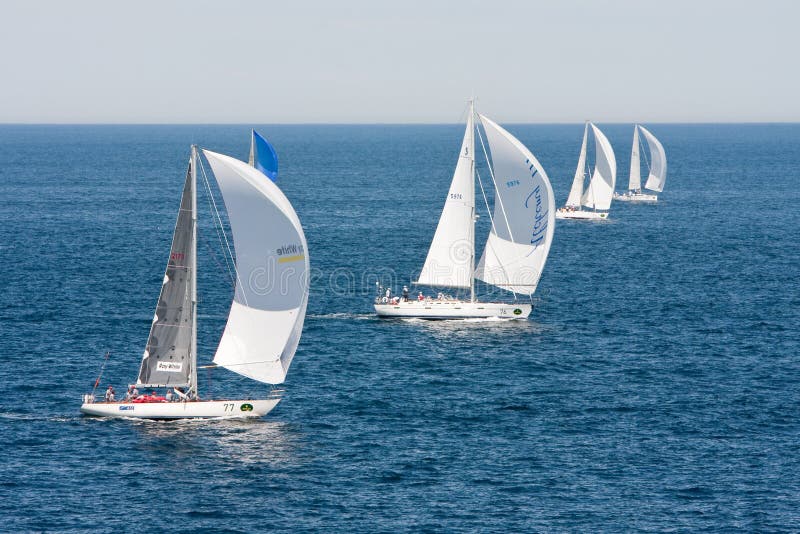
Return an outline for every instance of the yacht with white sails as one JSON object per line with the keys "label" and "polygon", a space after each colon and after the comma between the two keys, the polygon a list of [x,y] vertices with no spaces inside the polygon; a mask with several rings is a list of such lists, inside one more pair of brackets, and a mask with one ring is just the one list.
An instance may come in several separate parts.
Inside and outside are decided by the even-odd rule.
{"label": "yacht with white sails", "polygon": [[[593,123],[586,121],[581,150],[577,167],[570,191],[565,205],[556,212],[556,219],[599,220],[607,220],[616,180],[616,162],[613,148],[604,134]],[[595,162],[593,170],[589,172],[590,167],[587,160],[587,143],[590,130],[595,140]],[[585,184],[588,178],[588,185]]]}
{"label": "yacht with white sails", "polygon": [[[635,125],[632,145],[630,173],[628,191],[624,193],[614,193],[614,199],[622,201],[637,202],[657,202],[658,197],[655,193],[662,192],[665,184],[667,169],[667,162],[664,147],[653,134],[641,125]],[[641,177],[640,144],[639,132],[640,130],[649,148],[650,157],[649,161],[645,156],[645,162],[648,168],[648,176],[644,188],[654,193],[646,193],[642,191]]]}
{"label": "yacht with white sails", "polygon": [[[303,229],[294,208],[275,183],[257,168],[223,154],[202,150],[217,182],[227,212],[235,257],[226,237],[224,248],[233,260],[235,290],[225,328],[210,367],[222,367],[261,383],[275,385],[283,383],[299,342],[307,308],[309,263]],[[130,385],[126,399],[97,401],[93,393],[84,396],[80,411],[91,416],[158,419],[259,417],[269,413],[281,399],[280,390],[273,389],[260,398],[211,399],[201,396],[198,386],[198,349],[197,246],[198,232],[197,181],[200,168],[212,203],[211,188],[197,148],[193,145],[167,264],[153,320],[136,381]],[[214,202],[213,211],[220,236],[225,236],[224,226]],[[153,393],[136,395],[140,389]]]}
{"label": "yacht with white sails", "polygon": [[[413,298],[379,295],[373,305],[379,317],[440,319],[497,317],[511,319],[528,318],[533,304],[518,301],[516,297],[533,295],[538,284],[553,240],[555,207],[551,185],[545,172],[536,158],[518,139],[487,117],[475,113],[474,102],[470,100],[466,128],[455,170],[435,234],[422,270],[415,284],[443,289],[437,298]],[[491,227],[483,253],[476,265],[475,242],[476,204],[476,177],[490,217]],[[478,137],[494,187],[494,210],[489,209],[486,193],[475,165],[475,133]],[[514,294],[515,302],[484,302],[477,299],[475,292],[475,278]],[[486,133],[486,145],[476,124],[477,118]],[[443,291],[462,292],[463,297],[448,297]]]}

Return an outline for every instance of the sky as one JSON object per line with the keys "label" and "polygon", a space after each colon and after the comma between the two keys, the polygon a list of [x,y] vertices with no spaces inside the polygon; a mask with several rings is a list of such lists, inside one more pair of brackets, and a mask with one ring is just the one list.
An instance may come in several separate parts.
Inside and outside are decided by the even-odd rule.
{"label": "sky", "polygon": [[529,1],[345,0],[217,1],[1,0],[0,9],[0,123],[454,123],[460,121],[467,98],[477,96],[480,110],[501,122],[529,123],[620,122],[800,122],[800,2],[785,0],[573,0]]}

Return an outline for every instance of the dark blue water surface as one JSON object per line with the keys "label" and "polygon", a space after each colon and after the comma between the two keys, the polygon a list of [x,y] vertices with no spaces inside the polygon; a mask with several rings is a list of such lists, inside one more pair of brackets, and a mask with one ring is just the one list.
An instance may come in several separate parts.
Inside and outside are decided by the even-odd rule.
{"label": "dark blue water surface", "polygon": [[[80,417],[80,396],[92,387],[106,350],[112,351],[102,382],[121,388],[135,378],[161,282],[191,142],[244,159],[249,145],[249,126],[0,126],[0,348],[0,514],[3,531],[315,531],[718,530],[797,530],[800,526],[800,409],[798,342],[800,267],[800,125],[653,125],[648,125],[665,145],[670,163],[666,188],[657,205],[613,204],[609,223],[559,222],[530,320],[517,322],[394,322],[377,320],[370,311],[375,275],[405,283],[422,267],[454,166],[464,126],[267,126],[260,129],[274,144],[280,157],[280,183],[305,226],[314,274],[307,321],[281,404],[265,419],[250,421],[141,422]],[[583,125],[509,125],[509,129],[537,155],[550,177],[560,205],[565,201],[578,154]],[[215,234],[201,227],[200,363],[209,362],[224,325],[230,292]],[[224,396],[264,394],[267,388],[220,369],[203,378],[201,394]],[[626,185],[632,125],[601,125],[618,152],[618,190]],[[489,218],[483,216],[477,233],[484,237]]]}

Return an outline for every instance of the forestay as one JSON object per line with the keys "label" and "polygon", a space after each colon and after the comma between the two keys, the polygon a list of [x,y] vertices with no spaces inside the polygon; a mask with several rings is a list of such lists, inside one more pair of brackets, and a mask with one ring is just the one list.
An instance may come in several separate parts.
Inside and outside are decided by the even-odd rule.
{"label": "forestay", "polygon": [[530,295],[535,291],[547,258],[553,235],[555,223],[555,206],[552,188],[544,170],[531,152],[511,134],[482,114],[480,118],[484,128],[490,149],[493,174],[495,182],[495,202],[492,226],[483,255],[476,270],[475,276],[488,283],[516,293]]}
{"label": "forestay", "polygon": [[138,387],[189,386],[194,362],[192,352],[192,330],[194,322],[192,296],[196,248],[193,239],[193,197],[194,181],[190,164],[187,174],[173,236],[170,254],[149,336],[143,356],[137,381]]}
{"label": "forestay", "polygon": [[640,165],[639,144],[638,127],[635,126],[634,130],[631,155],[629,186],[629,190],[633,191],[637,191],[641,189]]}
{"label": "forestay", "polygon": [[309,264],[306,240],[297,215],[288,200],[276,185],[255,168],[228,156],[204,150],[220,188],[229,217],[236,258],[236,290],[225,329],[214,359],[215,363],[237,373],[262,382],[275,384],[283,382],[299,341],[307,305]]}
{"label": "forestay", "polygon": [[595,140],[595,165],[591,179],[587,188],[582,197],[582,204],[586,207],[601,210],[609,210],[615,186],[616,172],[616,165],[615,156],[610,143],[603,133],[592,123],[591,127]]}
{"label": "forestay", "polygon": [[664,148],[660,142],[648,130],[641,126],[639,127],[644,135],[650,150],[650,172],[645,187],[650,190],[658,192],[662,192],[665,184],[667,169],[667,163]]}
{"label": "forestay", "polygon": [[466,128],[458,160],[445,204],[425,262],[417,282],[419,284],[444,287],[471,288],[474,257],[474,214],[475,208],[473,111],[470,105]]}

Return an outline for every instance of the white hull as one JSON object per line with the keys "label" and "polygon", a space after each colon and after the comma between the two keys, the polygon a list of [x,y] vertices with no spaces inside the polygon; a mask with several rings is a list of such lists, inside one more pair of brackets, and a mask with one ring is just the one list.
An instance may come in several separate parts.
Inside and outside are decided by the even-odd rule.
{"label": "white hull", "polygon": [[375,310],[378,317],[393,318],[451,319],[478,318],[490,318],[525,319],[530,315],[532,308],[531,304],[511,303],[489,303],[452,300],[441,300],[423,301],[410,300],[399,302],[395,304],[375,304]]}
{"label": "white hull", "polygon": [[258,400],[226,400],[204,401],[139,403],[125,402],[84,402],[80,408],[81,412],[87,415],[102,417],[118,417],[152,419],[226,418],[261,417],[270,412],[280,401],[280,397]]}
{"label": "white hull", "polygon": [[590,220],[608,220],[608,212],[602,212],[578,210],[571,211],[562,209],[556,210],[555,219],[567,219]]}
{"label": "white hull", "polygon": [[615,192],[613,198],[620,201],[639,202],[657,202],[657,195],[652,194],[638,193],[633,193],[629,192],[625,193],[619,193]]}

